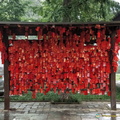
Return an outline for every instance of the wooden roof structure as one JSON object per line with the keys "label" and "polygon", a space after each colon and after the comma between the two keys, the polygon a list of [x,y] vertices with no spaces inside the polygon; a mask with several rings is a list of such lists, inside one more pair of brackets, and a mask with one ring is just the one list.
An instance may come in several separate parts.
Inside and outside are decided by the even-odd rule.
{"label": "wooden roof structure", "polygon": [[83,26],[92,25],[90,26],[94,25],[93,26],[97,24],[101,25],[112,26],[116,26],[120,25],[120,21],[117,21],[116,19],[112,19],[115,21],[105,22],[104,21],[98,22],[56,22],[58,23],[54,22],[4,22],[0,21],[0,26],[4,26],[15,27],[25,26],[34,27],[48,25],[56,25],[57,26],[66,25],[69,26],[67,25],[74,26],[72,25],[77,26]]}

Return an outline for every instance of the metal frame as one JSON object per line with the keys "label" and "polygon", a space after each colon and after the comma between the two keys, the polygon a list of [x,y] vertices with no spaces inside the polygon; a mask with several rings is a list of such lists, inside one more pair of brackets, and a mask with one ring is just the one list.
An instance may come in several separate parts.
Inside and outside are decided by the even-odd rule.
{"label": "metal frame", "polygon": [[[115,29],[115,28],[120,26],[120,21],[116,21],[112,22],[102,22],[86,23],[47,23],[31,22],[32,23],[28,22],[0,22],[0,26],[2,30],[3,34],[3,42],[4,42],[7,49],[7,53],[8,51],[8,39],[7,30],[8,28],[14,30],[12,31],[16,31],[16,29],[23,27],[27,27],[25,26],[32,28],[30,29],[34,29],[34,35],[37,35],[37,32],[35,32],[35,28],[41,26],[42,26],[42,27],[47,25],[50,26],[79,26],[83,27],[94,26],[99,25],[97,24],[109,27],[111,27],[112,31],[111,36],[112,39],[111,44],[111,53],[114,48],[115,40],[114,41],[115,31],[114,33]],[[4,95],[4,109],[6,110],[10,110],[10,106],[9,89],[9,72],[8,70],[9,62],[10,61],[6,60],[4,66],[4,92],[5,90]],[[111,69],[112,73],[110,75],[110,81],[111,97],[111,108],[112,110],[116,110],[116,92],[115,73],[113,72],[113,68],[111,65]],[[112,65],[113,55],[114,54],[111,54],[110,61]],[[19,34],[24,35],[25,35],[25,31],[23,31]]]}

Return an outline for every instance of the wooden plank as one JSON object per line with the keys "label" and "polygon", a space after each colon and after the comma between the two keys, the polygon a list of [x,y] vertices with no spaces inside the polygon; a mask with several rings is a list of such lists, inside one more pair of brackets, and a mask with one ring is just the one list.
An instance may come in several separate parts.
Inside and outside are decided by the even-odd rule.
{"label": "wooden plank", "polygon": [[110,58],[111,70],[110,79],[110,83],[111,97],[111,101],[110,99],[111,103],[111,110],[116,110],[116,75],[113,69],[112,64],[113,59],[113,55],[112,51],[113,51],[115,46],[115,42],[114,38],[115,36],[115,32],[113,31],[111,35],[111,45]]}
{"label": "wooden plank", "polygon": [[82,26],[94,25],[95,26],[97,24],[109,26],[116,26],[120,25],[120,21],[115,21],[107,22],[101,21],[103,22],[6,22],[0,21],[0,26],[6,26],[4,25],[16,27],[26,26],[30,26],[28,27],[33,26],[34,27],[41,26],[50,25],[54,25],[59,26],[57,25],[63,26],[61,25],[65,26],[64,25]]}
{"label": "wooden plank", "polygon": [[[7,60],[5,60],[4,67],[4,108],[5,110],[9,110],[10,106],[10,102],[9,93],[9,70],[8,72],[9,61]],[[7,33],[5,28],[3,28],[3,41],[6,47],[7,51],[6,51],[8,54],[8,46],[9,46]]]}

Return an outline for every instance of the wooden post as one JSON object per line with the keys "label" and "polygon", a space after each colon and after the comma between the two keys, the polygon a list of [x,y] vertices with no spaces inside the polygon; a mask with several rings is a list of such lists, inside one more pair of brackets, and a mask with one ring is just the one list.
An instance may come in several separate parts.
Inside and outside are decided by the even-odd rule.
{"label": "wooden post", "polygon": [[10,118],[9,111],[5,112],[4,113],[4,120],[10,120]]}
{"label": "wooden post", "polygon": [[111,120],[116,120],[117,115],[116,112],[111,112]]}
{"label": "wooden post", "polygon": [[[6,61],[5,59],[4,68],[4,110],[9,110],[10,108],[10,104],[9,91],[9,73],[8,69],[9,63],[8,58]],[[3,41],[6,47],[6,52],[8,53],[9,42],[8,41],[7,29],[5,28],[3,28]]]}
{"label": "wooden post", "polygon": [[115,32],[113,31],[111,35],[111,45],[110,58],[111,70],[110,79],[110,83],[111,97],[111,101],[110,99],[111,103],[111,110],[116,110],[116,75],[113,69],[112,63],[113,59],[113,52],[115,45],[115,38],[114,40],[115,36]]}

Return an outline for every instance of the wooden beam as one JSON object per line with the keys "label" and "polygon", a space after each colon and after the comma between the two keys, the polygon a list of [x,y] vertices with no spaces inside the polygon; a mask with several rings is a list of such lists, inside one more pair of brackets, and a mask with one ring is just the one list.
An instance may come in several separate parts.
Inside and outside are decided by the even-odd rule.
{"label": "wooden beam", "polygon": [[[9,91],[9,73],[8,69],[9,63],[8,58],[6,61],[5,59],[4,68],[4,110],[9,110],[10,108],[10,104]],[[3,28],[3,41],[6,47],[6,51],[8,54],[8,49],[9,45],[8,40],[7,32],[5,28]]]}
{"label": "wooden beam", "polygon": [[110,58],[111,70],[110,79],[110,83],[111,97],[111,101],[110,99],[111,103],[111,110],[116,110],[116,75],[113,69],[112,63],[113,59],[113,55],[114,57],[113,52],[115,45],[115,38],[114,40],[115,36],[115,32],[113,31],[111,35],[111,45]]}
{"label": "wooden beam", "polygon": [[107,26],[116,26],[120,25],[120,23],[112,23],[108,22],[110,23],[106,22],[108,23],[102,22],[97,22],[93,23],[93,22],[88,23],[90,22],[82,23],[78,23],[64,22],[58,22],[60,23],[56,22],[50,22],[52,23],[48,22],[49,23],[45,22],[47,23],[41,22],[43,23],[35,22],[24,22],[26,23],[22,22],[9,22],[11,23],[7,22],[0,22],[0,26],[6,26],[16,28],[21,27],[19,28],[27,26],[28,28],[28,26],[31,27],[37,27],[40,26],[40,27],[44,26],[42,27],[47,26],[54,26],[52,25],[59,26],[64,26],[62,27],[67,26],[96,26],[96,24],[100,24],[101,25],[106,26],[107,23]]}
{"label": "wooden beam", "polygon": [[116,26],[114,27],[120,26],[120,21],[116,21],[106,22],[105,21],[99,22],[6,22],[0,21],[0,26],[4,26],[15,27],[20,27],[27,26],[32,27],[43,26],[47,26],[45,25],[50,26],[54,26],[52,25],[59,26],[70,26],[68,25],[72,26],[70,25],[75,26],[96,26],[96,24],[98,24],[108,26]]}

